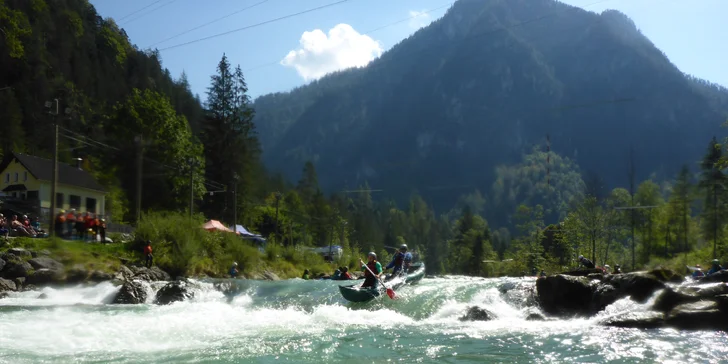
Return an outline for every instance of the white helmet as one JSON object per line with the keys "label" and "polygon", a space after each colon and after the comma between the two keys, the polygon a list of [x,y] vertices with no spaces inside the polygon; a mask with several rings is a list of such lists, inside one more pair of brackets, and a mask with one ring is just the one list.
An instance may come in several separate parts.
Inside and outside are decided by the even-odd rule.
{"label": "white helmet", "polygon": [[369,251],[368,256],[374,257],[376,260],[377,256],[376,253],[372,252],[370,252]]}

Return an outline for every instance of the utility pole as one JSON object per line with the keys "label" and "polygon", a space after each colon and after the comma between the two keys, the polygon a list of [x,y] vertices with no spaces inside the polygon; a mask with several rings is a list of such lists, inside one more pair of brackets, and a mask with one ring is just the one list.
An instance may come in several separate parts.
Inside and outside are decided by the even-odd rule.
{"label": "utility pole", "polygon": [[[631,203],[631,207],[635,206],[634,202],[635,190],[635,177],[634,154],[634,150],[632,146],[630,149],[629,178],[630,188]],[[630,213],[631,213],[631,223],[632,263],[631,267],[633,272],[635,269],[635,244],[636,246],[635,237],[635,212],[633,208]]]}
{"label": "utility pole", "polygon": [[53,157],[52,176],[51,197],[50,220],[50,236],[55,238],[55,231],[56,229],[55,224],[56,220],[55,217],[57,205],[56,199],[58,174],[58,139],[59,127],[57,119],[59,111],[59,100],[55,98],[53,102],[46,102],[46,107],[50,107],[50,114],[53,115],[54,132],[53,147]]}
{"label": "utility pole", "polygon": [[234,178],[233,193],[233,229],[236,233],[237,231],[237,198],[238,200],[237,193],[237,189],[239,178],[240,177],[236,174],[235,173],[233,180]]}
{"label": "utility pole", "polygon": [[275,192],[276,208],[275,230],[276,241],[279,242],[279,204],[281,197],[281,193],[279,192]]}
{"label": "utility pole", "polygon": [[137,159],[136,163],[137,165],[136,198],[135,209],[136,218],[136,222],[137,226],[139,225],[141,218],[142,185],[143,161],[143,138],[140,133],[135,139],[137,146],[137,154],[136,152]]}
{"label": "utility pole", "polygon": [[713,205],[714,211],[713,215],[714,231],[714,240],[713,255],[713,259],[717,259],[717,250],[718,228],[718,205],[717,190],[718,188],[716,183],[715,183],[718,172],[719,173],[714,162],[712,167],[713,177]]}
{"label": "utility pole", "polygon": [[189,185],[190,193],[189,212],[189,216],[191,219],[193,214],[194,200],[194,170],[196,166],[196,162],[194,158],[190,157],[188,161],[189,163],[189,177],[190,187]]}
{"label": "utility pole", "polygon": [[[652,209],[660,206],[655,205],[643,206],[636,206],[632,205],[627,207],[614,207],[615,210],[631,210],[633,217],[636,209],[650,209],[650,220],[652,217]],[[633,223],[632,230],[632,270],[635,271],[635,252],[634,229],[634,225]],[[651,238],[651,231],[650,233],[650,240]],[[651,229],[651,223],[650,225],[650,231]]]}

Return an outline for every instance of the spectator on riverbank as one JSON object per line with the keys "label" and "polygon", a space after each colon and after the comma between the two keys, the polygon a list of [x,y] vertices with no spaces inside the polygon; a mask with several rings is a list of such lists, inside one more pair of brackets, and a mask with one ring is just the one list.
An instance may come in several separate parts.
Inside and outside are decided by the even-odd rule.
{"label": "spectator on riverbank", "polygon": [[153,264],[153,259],[151,241],[147,240],[146,246],[144,248],[144,254],[146,258],[145,266],[146,265],[150,269]]}
{"label": "spectator on riverbank", "polygon": [[579,261],[581,265],[588,269],[593,269],[595,268],[595,264],[591,261],[583,256],[584,255],[580,255],[578,258]]}

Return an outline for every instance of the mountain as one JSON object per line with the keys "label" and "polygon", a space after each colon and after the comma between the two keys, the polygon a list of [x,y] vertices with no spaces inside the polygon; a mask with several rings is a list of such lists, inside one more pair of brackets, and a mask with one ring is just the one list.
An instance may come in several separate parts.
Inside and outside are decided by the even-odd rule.
{"label": "mountain", "polygon": [[341,71],[289,92],[266,95],[255,100],[256,120],[267,166],[293,179],[298,178],[301,164],[308,160],[314,161],[321,184],[328,192],[368,184],[383,191],[383,196],[403,199],[416,189],[438,208],[449,208],[467,188],[491,192],[496,166],[516,163],[536,145],[545,145],[546,136],[550,136],[551,151],[575,160],[582,170],[598,175],[608,187],[627,185],[629,149],[633,147],[638,181],[654,173],[665,178],[677,173],[682,164],[696,165],[712,135],[719,135],[728,110],[728,90],[684,74],[621,12],[609,11],[597,14],[550,0],[458,0],[445,16],[413,34],[364,68]]}

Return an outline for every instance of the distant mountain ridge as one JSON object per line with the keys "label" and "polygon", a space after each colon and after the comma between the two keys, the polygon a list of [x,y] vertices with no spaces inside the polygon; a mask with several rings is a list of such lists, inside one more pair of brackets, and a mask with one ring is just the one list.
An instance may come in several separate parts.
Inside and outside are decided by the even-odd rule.
{"label": "distant mountain ridge", "polygon": [[553,151],[576,160],[582,169],[597,172],[609,187],[627,184],[627,155],[634,146],[639,179],[655,173],[664,177],[674,175],[683,163],[695,165],[712,135],[719,135],[728,110],[728,93],[724,88],[684,75],[642,34],[627,16],[614,10],[596,14],[552,0],[458,0],[443,17],[404,40],[366,68],[341,71],[290,92],[262,96],[255,101],[256,119],[267,167],[297,179],[302,162],[314,160],[323,187],[329,191],[358,186],[367,181],[372,187],[384,189],[387,196],[405,198],[416,189],[437,206],[450,207],[462,190],[435,187],[462,185],[490,192],[496,165],[513,163],[534,145],[543,144],[549,134]]}

